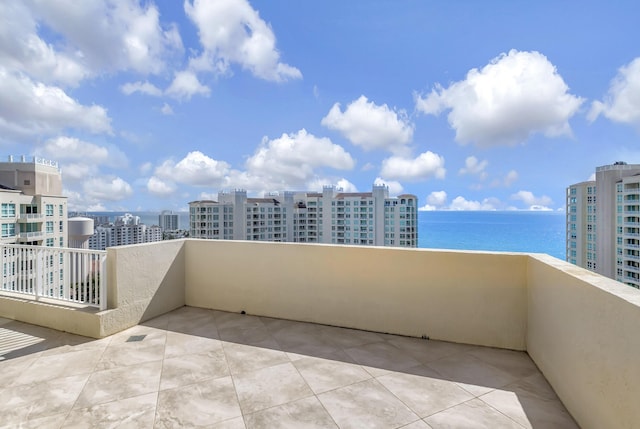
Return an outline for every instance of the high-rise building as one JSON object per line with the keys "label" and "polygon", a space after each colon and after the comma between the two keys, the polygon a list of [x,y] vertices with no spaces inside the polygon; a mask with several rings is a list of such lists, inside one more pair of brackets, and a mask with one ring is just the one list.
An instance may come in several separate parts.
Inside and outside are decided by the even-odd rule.
{"label": "high-rise building", "polygon": [[61,172],[56,162],[34,157],[29,160],[25,157],[15,158],[10,156],[7,162],[0,162],[0,242],[55,247],[67,247],[67,197],[62,195],[62,185]]}
{"label": "high-rise building", "polygon": [[334,187],[325,187],[322,192],[289,192],[268,194],[261,198],[248,198],[246,191],[220,192],[217,201],[208,200],[190,202],[190,236],[194,238],[248,240],[286,242],[347,244],[385,246],[417,247],[418,237],[417,215],[418,201],[415,195],[404,194],[397,197],[389,197],[388,186],[374,185],[371,193],[341,193]]}
{"label": "high-rise building", "polygon": [[159,215],[158,224],[163,232],[168,231],[175,231],[179,229],[179,215],[171,211],[163,210]]}
{"label": "high-rise building", "polygon": [[566,195],[567,220],[566,257],[567,261],[640,289],[640,165],[617,162],[612,165],[596,167],[595,181],[587,181],[568,186]]}

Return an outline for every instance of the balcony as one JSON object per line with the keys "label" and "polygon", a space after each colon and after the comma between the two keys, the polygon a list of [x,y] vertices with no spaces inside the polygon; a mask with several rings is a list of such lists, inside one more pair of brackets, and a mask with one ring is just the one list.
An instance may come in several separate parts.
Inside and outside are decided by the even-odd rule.
{"label": "balcony", "polygon": [[29,214],[24,213],[20,213],[17,219],[19,223],[26,223],[43,222],[45,218],[45,214],[43,213]]}
{"label": "balcony", "polygon": [[[640,419],[636,400],[640,393],[640,368],[636,362],[640,349],[640,291],[545,255],[219,241],[178,240],[107,249],[107,310],[66,307],[0,296],[0,341],[0,394],[11,399],[0,404],[0,414],[8,426],[105,426],[125,423],[142,427],[167,427],[223,424],[235,427],[315,426],[320,427],[534,427],[632,428]],[[99,338],[94,340],[60,331]]]}
{"label": "balcony", "polygon": [[45,235],[44,231],[35,231],[31,232],[19,232],[17,233],[18,241],[21,242],[29,242],[34,241],[43,240]]}

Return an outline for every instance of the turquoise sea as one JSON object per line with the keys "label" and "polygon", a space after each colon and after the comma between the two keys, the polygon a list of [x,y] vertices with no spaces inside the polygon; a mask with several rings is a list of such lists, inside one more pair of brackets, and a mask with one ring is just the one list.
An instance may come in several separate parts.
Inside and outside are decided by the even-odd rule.
{"label": "turquoise sea", "polygon": [[[564,212],[506,211],[477,212],[465,211],[432,211],[430,212],[419,212],[419,247],[424,248],[467,250],[509,251],[546,253],[561,259],[565,260],[565,237],[566,221]],[[141,222],[149,225],[158,224],[158,212],[131,212],[141,217]],[[180,226],[184,229],[188,228],[188,213],[180,213]],[[125,214],[121,212],[102,212],[93,214],[110,216],[112,220],[115,216]]]}
{"label": "turquoise sea", "polygon": [[468,250],[509,251],[545,253],[564,260],[566,255],[565,241],[566,219],[564,212],[520,211],[496,211],[488,212],[452,211],[419,212],[419,248],[434,248]]}

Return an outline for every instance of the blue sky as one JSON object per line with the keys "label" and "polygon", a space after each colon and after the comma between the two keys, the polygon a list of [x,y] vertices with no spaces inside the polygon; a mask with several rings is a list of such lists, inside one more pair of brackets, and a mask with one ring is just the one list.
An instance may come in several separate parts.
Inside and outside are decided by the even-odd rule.
{"label": "blue sky", "polygon": [[591,178],[596,166],[622,161],[640,164],[640,9],[633,1],[429,1],[423,0],[347,1],[239,0],[75,1],[17,0],[0,2],[0,144],[5,155],[33,155],[59,161],[70,210],[184,210],[190,200],[215,198],[219,190],[247,189],[253,195],[285,190],[320,190],[323,185],[335,185],[346,191],[369,191],[373,183],[386,183],[392,194],[414,193],[425,210],[563,209],[565,186]]}

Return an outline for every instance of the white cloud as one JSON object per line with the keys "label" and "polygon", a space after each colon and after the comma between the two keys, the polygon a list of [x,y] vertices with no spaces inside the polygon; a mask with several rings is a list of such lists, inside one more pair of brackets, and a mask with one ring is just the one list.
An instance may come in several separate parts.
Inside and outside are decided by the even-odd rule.
{"label": "white cloud", "polygon": [[72,53],[75,61],[96,72],[130,70],[144,74],[150,73],[157,74],[165,70],[166,60],[176,53],[182,51],[182,44],[177,27],[172,24],[162,26],[159,19],[160,15],[155,4],[134,0],[91,2],[87,1],[59,0],[54,2],[43,0],[34,0],[29,12],[36,21],[45,23],[49,28],[63,37],[61,41],[61,50],[66,53]]}
{"label": "white cloud", "polygon": [[396,196],[402,193],[404,189],[401,183],[397,181],[391,180],[386,180],[377,176],[373,184],[378,186],[383,185],[387,186],[389,189],[389,195]]}
{"label": "white cloud", "polygon": [[175,184],[165,181],[154,176],[152,176],[147,183],[147,189],[151,194],[162,197],[168,196],[174,194],[176,190]]}
{"label": "white cloud", "polygon": [[57,52],[55,47],[41,39],[37,34],[38,24],[28,7],[30,3],[19,1],[5,1],[0,3],[0,15],[3,19],[0,28],[0,64],[12,71],[28,72],[32,77],[45,82],[67,85],[75,85],[89,74],[89,70],[73,52]]}
{"label": "white cloud", "polygon": [[95,133],[111,133],[111,120],[103,107],[95,105],[89,106],[82,105],[70,97],[59,87],[49,86],[33,81],[26,76],[13,74],[0,67],[0,133],[14,138],[56,133],[62,130],[70,128],[86,130]]}
{"label": "white cloud", "polygon": [[452,202],[449,207],[450,210],[463,211],[491,211],[496,210],[495,200],[491,199],[484,199],[481,203],[480,201],[468,200],[461,196],[457,196]]}
{"label": "white cloud", "polygon": [[459,170],[459,174],[464,175],[477,175],[482,181],[487,177],[487,173],[485,170],[488,165],[488,161],[484,160],[480,161],[474,156],[468,156],[465,161],[465,166]]}
{"label": "white cloud", "polygon": [[253,9],[247,0],[221,0],[217,1],[187,0],[183,4],[187,15],[197,27],[200,40],[204,50],[199,57],[191,59],[191,67],[196,70],[227,73],[232,63],[238,64],[259,78],[271,81],[281,82],[302,77],[301,72],[296,68],[280,62],[280,54],[276,49],[276,38],[269,24],[261,19],[257,11]]}
{"label": "white cloud", "polygon": [[128,198],[133,195],[133,189],[126,181],[119,177],[107,176],[103,177],[94,177],[86,180],[83,185],[83,192],[88,199],[96,202],[105,201],[119,201]]}
{"label": "white cloud", "polygon": [[174,182],[196,186],[208,186],[215,187],[220,185],[229,171],[229,164],[223,161],[219,161],[211,158],[198,151],[194,151],[188,153],[183,159],[176,163],[171,160],[166,161],[156,168],[155,172],[155,176],[159,179],[169,180]]}
{"label": "white cloud", "polygon": [[343,190],[343,192],[350,193],[358,192],[358,190],[356,186],[345,178],[341,178],[343,179],[338,180],[336,184],[336,187]]}
{"label": "white cloud", "polygon": [[161,109],[161,113],[164,115],[173,115],[174,113],[174,112],[172,108],[168,103],[164,103]]}
{"label": "white cloud", "polygon": [[114,146],[102,146],[72,137],[60,136],[55,138],[48,140],[36,151],[46,157],[60,161],[66,169],[66,161],[80,161],[86,165],[92,165],[94,168],[101,165],[105,165],[118,168],[125,168],[128,163],[127,157],[121,150]]}
{"label": "white cloud", "polygon": [[162,96],[162,90],[154,85],[147,81],[138,81],[124,84],[120,88],[122,92],[126,95],[130,95],[134,93],[139,92],[143,94],[154,96]]}
{"label": "white cloud", "polygon": [[425,205],[419,208],[419,211],[433,211],[443,209],[447,201],[447,193],[444,191],[433,191],[427,196]]}
{"label": "white cloud", "polygon": [[443,206],[446,204],[447,198],[447,193],[444,191],[433,191],[428,195],[427,199],[427,203],[437,206]]}
{"label": "white cloud", "polygon": [[340,170],[350,170],[354,168],[355,163],[350,154],[340,146],[333,143],[327,138],[320,138],[308,133],[305,129],[301,129],[297,133],[285,134],[278,138],[273,140],[264,139],[260,146],[246,162],[247,172],[251,175],[262,178],[263,182],[272,184],[274,188],[299,187],[313,178],[318,168],[330,168]]}
{"label": "white cloud", "polygon": [[447,121],[456,130],[456,140],[463,144],[474,142],[479,146],[487,147],[501,145],[512,145],[526,141],[532,134],[541,133],[549,137],[571,135],[571,129],[568,121],[577,112],[584,100],[568,93],[568,87],[551,62],[543,55],[537,52],[521,52],[512,49],[508,54],[501,54],[480,70],[474,68],[468,72],[465,80],[453,83],[447,88],[437,87],[426,97],[416,96],[416,108],[426,114],[436,115],[445,110],[450,110]]}
{"label": "white cloud", "polygon": [[521,201],[526,205],[531,207],[536,206],[550,206],[553,202],[549,196],[543,195],[539,197],[534,196],[533,192],[521,190],[516,193],[511,195],[511,200],[517,200]]}
{"label": "white cloud", "polygon": [[593,121],[601,114],[613,121],[632,125],[640,130],[640,57],[634,59],[631,63],[620,68],[617,75],[612,81],[604,101],[594,101],[588,115],[588,120]]}
{"label": "white cloud", "polygon": [[65,188],[72,182],[78,182],[83,181],[92,174],[92,170],[90,165],[86,163],[66,163],[63,165],[61,165],[62,178]]}
{"label": "white cloud", "polygon": [[207,97],[210,93],[210,89],[205,85],[201,84],[194,72],[190,71],[181,71],[175,73],[174,79],[165,92],[167,95],[180,100],[189,100],[194,95],[201,95]]}
{"label": "white cloud", "polygon": [[393,156],[383,160],[380,174],[384,177],[401,180],[414,181],[424,180],[432,178],[444,179],[446,172],[444,165],[444,158],[430,151],[426,151],[415,158],[407,158],[400,156]]}
{"label": "white cloud", "polygon": [[596,176],[595,172],[591,174],[587,180],[590,181],[594,181],[596,180]]}
{"label": "white cloud", "polygon": [[409,121],[404,111],[396,111],[391,109],[385,104],[379,106],[370,101],[363,95],[348,105],[344,112],[341,111],[340,103],[335,103],[327,115],[321,121],[322,125],[338,131],[353,143],[367,150],[381,149],[396,152],[404,149],[412,140],[414,127]]}

